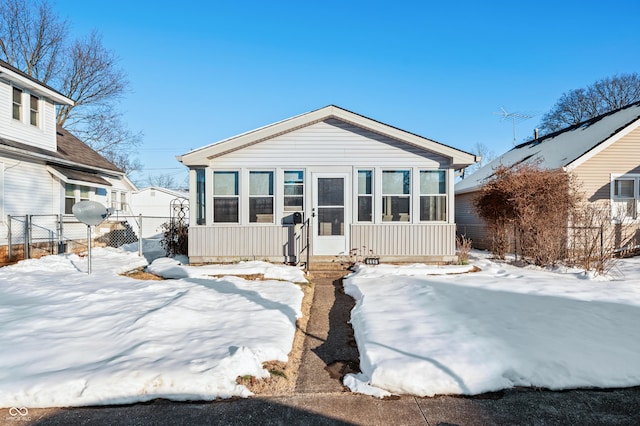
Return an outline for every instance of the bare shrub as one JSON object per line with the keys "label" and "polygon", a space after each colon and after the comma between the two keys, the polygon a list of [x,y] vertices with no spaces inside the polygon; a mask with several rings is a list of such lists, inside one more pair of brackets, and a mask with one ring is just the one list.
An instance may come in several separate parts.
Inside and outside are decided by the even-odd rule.
{"label": "bare shrub", "polygon": [[170,257],[178,255],[188,255],[188,225],[178,221],[174,222],[169,222],[162,224],[163,236],[161,244],[167,255]]}
{"label": "bare shrub", "polygon": [[481,187],[480,194],[474,201],[474,205],[479,215],[488,225],[493,237],[492,253],[502,259],[509,249],[509,236],[513,233],[518,235],[520,249],[523,259],[541,266],[555,264],[567,257],[567,228],[569,216],[577,207],[581,198],[576,190],[573,177],[564,171],[559,169],[551,170],[540,169],[536,164],[523,164],[508,168],[502,166],[495,170],[494,178]]}
{"label": "bare shrub", "polygon": [[469,253],[471,249],[472,245],[472,240],[463,235],[458,235],[456,238],[456,249],[459,263],[464,265],[468,264],[469,258]]}

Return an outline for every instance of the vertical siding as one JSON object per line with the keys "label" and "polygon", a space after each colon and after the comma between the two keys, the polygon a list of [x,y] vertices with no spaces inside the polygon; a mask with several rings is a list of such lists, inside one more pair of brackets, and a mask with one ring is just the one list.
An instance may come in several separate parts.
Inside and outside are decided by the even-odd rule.
{"label": "vertical siding", "polygon": [[372,250],[374,254],[382,256],[455,256],[455,224],[417,224],[409,225],[359,224],[351,225],[351,234],[352,248],[360,249],[366,252]]}
{"label": "vertical siding", "polygon": [[623,174],[627,173],[640,174],[640,128],[633,131],[585,162],[574,169],[573,173],[578,177],[581,184],[581,189],[589,201],[608,201],[610,198],[610,186],[611,174]]}
{"label": "vertical siding", "polygon": [[200,226],[190,227],[189,234],[189,256],[204,261],[215,261],[219,258],[228,257],[255,259],[274,257],[280,257],[284,258],[288,249],[289,239],[289,227],[261,226],[224,227]]}

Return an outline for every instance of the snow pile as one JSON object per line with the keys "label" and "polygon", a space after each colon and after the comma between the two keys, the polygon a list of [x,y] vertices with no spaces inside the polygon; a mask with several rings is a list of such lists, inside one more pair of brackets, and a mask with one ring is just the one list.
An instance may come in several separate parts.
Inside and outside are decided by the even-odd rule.
{"label": "snow pile", "polygon": [[534,268],[518,268],[481,259],[474,261],[483,271],[476,273],[437,276],[406,274],[403,267],[361,267],[345,281],[345,290],[358,301],[351,315],[361,360],[361,375],[349,375],[344,382],[355,391],[372,394],[378,392],[363,390],[362,382],[393,393],[426,396],[438,394],[476,394],[518,386],[534,386],[556,389],[583,387],[623,387],[640,385],[640,258],[620,261],[619,270],[623,280],[611,281],[593,279],[576,271],[550,272]]}
{"label": "snow pile", "polygon": [[183,278],[187,277],[198,278],[205,278],[215,276],[238,275],[264,275],[265,279],[283,280],[298,283],[306,283],[307,281],[302,270],[294,267],[283,265],[277,265],[262,261],[249,261],[230,264],[221,264],[207,265],[195,267],[182,265],[179,260],[168,258],[161,258],[154,261],[147,269],[151,273],[167,278]]}
{"label": "snow pile", "polygon": [[87,259],[76,256],[51,256],[0,269],[0,407],[40,407],[130,403],[160,398],[179,400],[207,400],[250,395],[249,390],[236,383],[236,377],[244,375],[268,376],[261,363],[268,360],[286,361],[291,347],[303,294],[299,287],[287,281],[250,281],[230,276],[223,279],[205,278],[206,274],[180,280],[142,281],[117,275],[147,263],[143,258],[115,249],[93,249],[92,275],[87,274]]}

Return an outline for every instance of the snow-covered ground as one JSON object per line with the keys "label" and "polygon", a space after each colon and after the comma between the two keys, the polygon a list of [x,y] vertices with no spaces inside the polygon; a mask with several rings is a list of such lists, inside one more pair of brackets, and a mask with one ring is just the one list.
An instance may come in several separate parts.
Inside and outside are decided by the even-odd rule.
{"label": "snow-covered ground", "polygon": [[[0,269],[0,407],[39,407],[129,403],[160,398],[179,400],[203,400],[250,395],[245,387],[236,383],[236,376],[268,376],[261,363],[268,360],[287,360],[294,336],[296,319],[301,315],[302,290],[293,283],[306,281],[300,269],[261,262],[247,262],[231,265],[191,267],[166,258],[155,259],[148,270],[171,279],[163,281],[140,281],[117,274],[148,264],[145,259],[120,249],[94,249],[93,274],[87,275],[87,257],[51,256]],[[346,291],[358,300],[351,317],[360,354],[362,374],[346,376],[345,383],[355,391],[381,396],[391,393],[423,395],[446,394],[474,394],[517,386],[534,386],[558,389],[577,387],[618,387],[640,385],[640,258],[621,260],[613,277],[595,277],[576,271],[551,271],[498,264],[477,252],[471,261],[482,272],[469,272],[469,266],[432,267],[423,265],[399,266],[360,266],[345,282]],[[239,276],[263,274],[265,281],[249,281]]]}
{"label": "snow-covered ground", "polygon": [[[295,268],[252,262],[220,267],[184,267],[170,259],[158,259],[151,267],[156,273],[177,279],[161,281],[143,281],[117,275],[148,263],[144,258],[117,249],[93,249],[92,275],[87,274],[87,258],[75,256],[51,256],[0,268],[0,407],[42,407],[129,403],[160,398],[179,400],[204,400],[250,395],[248,389],[236,383],[237,376],[250,375],[261,377],[269,376],[262,366],[263,361],[274,360],[286,361],[292,345],[296,319],[301,316],[302,290],[291,282],[304,281],[303,273]],[[266,280],[248,281],[234,274],[265,274]]]}
{"label": "snow-covered ground", "polygon": [[361,266],[345,282],[346,292],[358,300],[351,317],[360,354],[362,373],[345,377],[345,383],[354,391],[381,396],[391,393],[430,396],[437,394],[475,394],[518,386],[534,386],[555,389],[582,387],[623,387],[640,385],[640,258],[620,260],[612,277],[597,277],[571,270],[546,271],[531,267],[521,268],[493,262],[477,252],[471,262],[481,268],[481,272],[447,275],[448,268],[431,268],[421,265],[410,267],[388,266]]}

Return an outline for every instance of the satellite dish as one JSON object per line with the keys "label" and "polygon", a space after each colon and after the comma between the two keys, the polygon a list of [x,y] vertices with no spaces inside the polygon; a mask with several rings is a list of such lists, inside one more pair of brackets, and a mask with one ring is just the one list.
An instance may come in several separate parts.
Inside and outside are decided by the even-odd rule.
{"label": "satellite dish", "polygon": [[110,211],[105,206],[98,202],[85,200],[74,204],[72,207],[72,212],[79,221],[90,226],[95,226],[101,223],[110,215]]}

